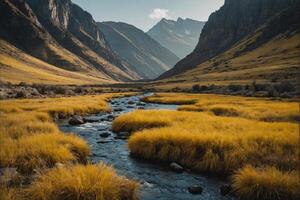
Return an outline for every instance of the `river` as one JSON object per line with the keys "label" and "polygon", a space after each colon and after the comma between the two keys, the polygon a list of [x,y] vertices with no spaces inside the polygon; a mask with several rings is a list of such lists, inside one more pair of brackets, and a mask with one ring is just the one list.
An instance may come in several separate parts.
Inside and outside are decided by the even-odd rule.
{"label": "river", "polygon": [[[173,172],[164,166],[160,166],[136,160],[130,156],[127,144],[127,140],[117,139],[111,129],[112,122],[111,115],[117,116],[121,114],[129,112],[141,107],[145,109],[163,109],[176,110],[177,106],[175,105],[167,105],[148,103],[144,104],[140,102],[140,96],[114,98],[109,105],[112,107],[113,112],[111,114],[103,113],[89,116],[88,118],[96,121],[78,126],[72,126],[65,122],[59,124],[60,129],[65,132],[72,132],[85,139],[90,145],[92,152],[91,159],[93,163],[104,162],[114,167],[118,173],[141,183],[141,187],[139,195],[141,200],[225,200],[235,199],[230,196],[223,196],[219,194],[219,187],[225,183],[213,178],[191,173],[180,173],[180,174]],[[203,187],[203,192],[199,195],[190,194],[187,189],[189,186],[199,186]],[[99,135],[105,132],[111,134],[108,138],[104,138]]]}

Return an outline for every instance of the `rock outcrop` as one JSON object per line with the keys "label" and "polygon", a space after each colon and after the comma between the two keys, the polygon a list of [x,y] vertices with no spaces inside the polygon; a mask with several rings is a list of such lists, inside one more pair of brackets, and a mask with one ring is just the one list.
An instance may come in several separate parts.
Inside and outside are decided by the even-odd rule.
{"label": "rock outcrop", "polygon": [[110,48],[102,33],[98,28],[96,23],[93,19],[91,15],[69,0],[4,0],[0,2],[0,38],[5,40],[29,54],[50,64],[70,71],[80,71],[100,76],[108,80],[127,81],[141,78],[137,74],[128,68],[129,64],[117,56]]}
{"label": "rock outcrop", "polygon": [[[244,38],[252,34],[267,23],[274,17],[290,7],[297,7],[295,4],[300,1],[296,0],[238,0],[240,1],[232,0],[225,0],[225,4],[217,11],[210,16],[202,31],[198,44],[193,52],[184,59],[177,63],[175,67],[169,71],[163,74],[160,78],[167,78],[184,72],[222,53],[223,53],[231,48]],[[277,27],[281,26],[286,28],[286,24],[281,24]],[[260,45],[268,40],[266,38],[264,41],[260,41]],[[272,28],[267,32],[273,32]]]}

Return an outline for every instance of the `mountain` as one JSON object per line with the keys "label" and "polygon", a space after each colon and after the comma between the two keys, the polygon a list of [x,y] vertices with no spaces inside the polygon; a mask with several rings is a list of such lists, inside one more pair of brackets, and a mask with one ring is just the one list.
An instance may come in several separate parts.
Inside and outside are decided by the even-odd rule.
{"label": "mountain", "polygon": [[224,6],[219,10],[212,14],[202,31],[198,45],[192,53],[184,59],[177,63],[175,67],[161,76],[160,79],[176,80],[182,82],[209,82],[213,83],[246,82],[257,80],[264,82],[269,82],[272,80],[283,80],[287,79],[296,84],[297,76],[299,76],[300,29],[299,18],[299,0],[242,0],[238,1],[230,0],[226,0]]}
{"label": "mountain", "polygon": [[171,52],[149,36],[141,30],[131,25],[125,23],[117,22],[103,22],[98,24],[99,29],[104,33],[106,39],[111,47],[122,59],[126,60],[129,64],[129,68],[133,71],[137,72],[138,75],[145,79],[151,79],[156,78],[164,72],[168,70],[176,64],[179,60],[179,58]]}
{"label": "mountain", "polygon": [[[10,49],[15,49],[23,54],[34,57],[52,66],[71,72],[88,75],[93,80],[98,77],[100,81],[108,82],[115,81],[127,81],[140,78],[139,76],[128,68],[128,64],[113,53],[103,35],[97,26],[91,15],[73,3],[69,0],[4,0],[0,2],[0,33],[1,45],[10,46]],[[11,63],[1,63],[7,67],[14,67]],[[0,52],[3,55],[12,54],[12,52]],[[17,56],[11,57],[17,59],[13,62],[20,60]],[[36,63],[31,66],[38,66]],[[18,79],[17,73],[15,78]]]}
{"label": "mountain", "polygon": [[205,24],[205,22],[198,21],[190,19],[186,19],[178,18],[177,22],[172,20],[163,19],[147,32],[148,36],[149,35],[165,47],[175,53],[178,57],[183,58],[192,52],[196,46],[199,40],[199,36]]}

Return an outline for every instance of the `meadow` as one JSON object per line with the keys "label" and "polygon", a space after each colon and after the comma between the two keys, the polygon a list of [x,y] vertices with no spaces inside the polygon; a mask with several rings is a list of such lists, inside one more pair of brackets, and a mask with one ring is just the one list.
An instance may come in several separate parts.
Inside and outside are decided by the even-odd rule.
{"label": "meadow", "polygon": [[[18,174],[6,173],[1,181],[0,190],[0,199],[96,199],[100,200],[109,199],[135,199],[138,186],[135,182],[120,176],[109,166],[103,164],[95,165],[88,164],[88,157],[90,154],[90,149],[87,143],[82,139],[72,134],[65,134],[60,131],[53,120],[60,118],[65,118],[72,115],[77,114],[83,115],[87,114],[111,111],[107,103],[111,98],[129,95],[125,93],[121,94],[116,93],[91,96],[85,96],[54,98],[38,99],[8,100],[0,101],[0,164],[1,168],[17,168]],[[26,187],[20,187],[25,184]]]}
{"label": "meadow", "polygon": [[298,188],[300,187],[299,164],[299,106],[298,102],[278,101],[267,99],[218,95],[196,94],[173,94],[163,93],[143,99],[148,102],[185,104],[178,107],[178,111],[170,111],[166,110],[136,111],[122,115],[113,122],[113,128],[115,132],[128,131],[133,133],[129,140],[129,147],[131,154],[137,157],[166,164],[174,162],[194,171],[228,178],[232,184],[233,190],[237,196],[243,199],[270,199],[275,200],[298,199],[300,195]]}

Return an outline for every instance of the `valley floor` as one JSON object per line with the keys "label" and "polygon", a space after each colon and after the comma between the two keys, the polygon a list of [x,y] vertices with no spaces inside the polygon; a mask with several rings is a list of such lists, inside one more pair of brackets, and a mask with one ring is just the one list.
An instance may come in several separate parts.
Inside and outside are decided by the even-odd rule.
{"label": "valley floor", "polygon": [[[176,163],[195,172],[211,174],[217,176],[228,177],[231,183],[230,191],[242,199],[291,200],[299,198],[300,179],[299,174],[299,106],[298,102],[273,100],[261,98],[200,94],[172,93],[160,93],[143,99],[146,102],[173,104],[179,104],[178,110],[137,110],[120,116],[114,120],[112,127],[114,132],[131,132],[128,143],[131,154],[142,159],[162,163]],[[103,164],[94,165],[88,164],[88,157],[90,153],[90,148],[86,142],[78,136],[63,134],[53,122],[57,119],[64,119],[74,115],[83,115],[110,111],[107,101],[113,98],[133,94],[131,93],[106,94],[55,98],[35,99],[7,100],[0,101],[0,141],[1,149],[0,154],[1,182],[0,199],[43,199],[47,200],[60,199],[136,199],[138,184],[119,175],[110,167]]]}

